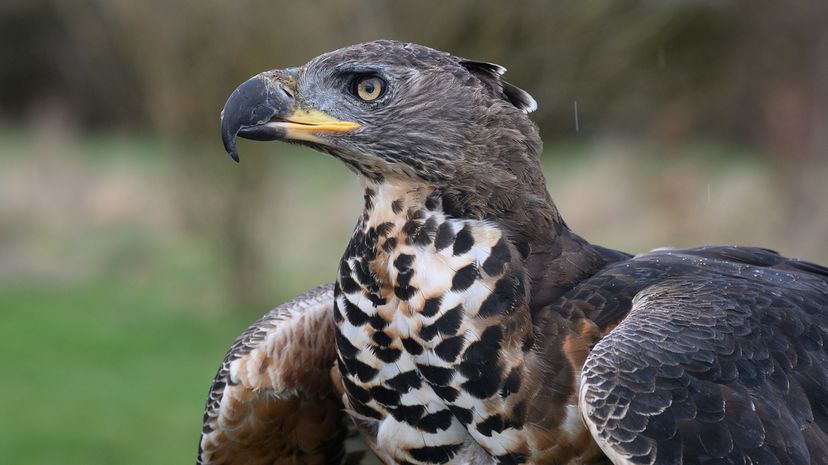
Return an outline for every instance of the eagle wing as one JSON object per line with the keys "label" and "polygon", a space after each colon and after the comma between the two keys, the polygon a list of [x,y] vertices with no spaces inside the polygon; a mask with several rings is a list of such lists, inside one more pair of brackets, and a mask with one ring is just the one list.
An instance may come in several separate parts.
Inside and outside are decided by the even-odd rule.
{"label": "eagle wing", "polygon": [[695,275],[672,278],[650,285],[636,295],[629,315],[593,348],[582,369],[579,401],[581,413],[596,442],[615,464],[828,464],[828,269],[812,264],[793,260],[768,267],[747,265],[730,257],[730,270],[705,271],[703,262]]}
{"label": "eagle wing", "polygon": [[206,403],[197,461],[198,465],[321,464],[359,463],[360,453],[345,453],[345,444],[350,434],[339,395],[334,388],[330,374],[336,356],[332,321],[333,285],[327,284],[316,288],[270,311],[244,331],[230,347],[215,377]]}

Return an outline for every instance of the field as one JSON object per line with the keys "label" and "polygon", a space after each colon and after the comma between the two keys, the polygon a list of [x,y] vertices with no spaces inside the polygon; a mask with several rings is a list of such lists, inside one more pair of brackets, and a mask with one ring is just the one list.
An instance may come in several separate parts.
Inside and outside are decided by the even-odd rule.
{"label": "field", "polygon": [[[117,463],[121,464],[188,463],[194,459],[205,392],[227,345],[248,323],[279,301],[330,278],[362,202],[357,180],[335,161],[312,152],[271,145],[242,145],[242,165],[236,166],[223,155],[217,142],[202,146],[134,136],[104,135],[76,136],[70,131],[6,129],[0,132],[0,353],[4,358],[0,405],[0,463],[17,465]],[[791,174],[779,169],[768,158],[744,148],[706,141],[653,147],[619,140],[549,143],[543,159],[550,189],[567,223],[590,241],[634,252],[665,245],[682,246],[714,242],[730,242],[764,246],[825,263],[828,259],[828,213],[825,163]]]}

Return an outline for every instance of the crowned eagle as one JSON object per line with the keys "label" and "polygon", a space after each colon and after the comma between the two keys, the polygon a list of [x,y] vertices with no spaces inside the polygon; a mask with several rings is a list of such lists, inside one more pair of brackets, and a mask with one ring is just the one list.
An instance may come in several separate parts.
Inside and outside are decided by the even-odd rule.
{"label": "crowned eagle", "polygon": [[526,115],[537,107],[532,96],[502,79],[503,66],[461,58],[420,45],[382,40],[352,46],[321,55],[303,66],[264,72],[241,84],[230,96],[222,113],[221,132],[225,148],[238,161],[236,138],[289,141],[335,156],[359,177],[364,189],[364,207],[339,263],[336,279],[272,310],[243,333],[229,349],[210,390],[197,457],[200,464],[355,464],[377,459],[385,464],[828,464],[828,268],[754,247],[724,246],[655,250],[635,256],[589,243],[569,229],[550,198],[539,162],[541,142],[536,125]]}

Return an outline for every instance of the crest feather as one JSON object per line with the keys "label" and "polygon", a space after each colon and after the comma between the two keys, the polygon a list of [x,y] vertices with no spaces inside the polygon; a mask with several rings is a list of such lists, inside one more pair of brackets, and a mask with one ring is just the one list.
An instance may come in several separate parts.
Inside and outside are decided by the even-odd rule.
{"label": "crest feather", "polygon": [[508,70],[500,65],[493,63],[469,60],[462,59],[459,63],[471,73],[496,90],[501,92],[506,100],[525,113],[529,113],[537,109],[537,102],[529,93],[505,81],[500,77]]}

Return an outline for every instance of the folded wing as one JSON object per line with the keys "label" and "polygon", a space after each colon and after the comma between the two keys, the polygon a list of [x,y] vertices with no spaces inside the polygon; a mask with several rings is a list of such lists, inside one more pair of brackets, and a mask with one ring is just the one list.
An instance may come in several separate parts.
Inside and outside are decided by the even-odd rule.
{"label": "folded wing", "polygon": [[581,374],[580,409],[594,438],[614,464],[824,464],[828,462],[828,270],[812,264],[810,269],[797,263],[782,270],[740,265],[740,274],[699,273],[694,276],[674,278],[653,285],[637,294],[628,317],[594,347]]}
{"label": "folded wing", "polygon": [[206,405],[197,461],[198,465],[329,464],[355,463],[358,457],[345,454],[345,443],[349,433],[340,401],[331,381],[330,371],[335,359],[335,349],[332,318],[333,286],[328,284],[316,288],[270,311],[238,337],[226,355],[212,384]]}

